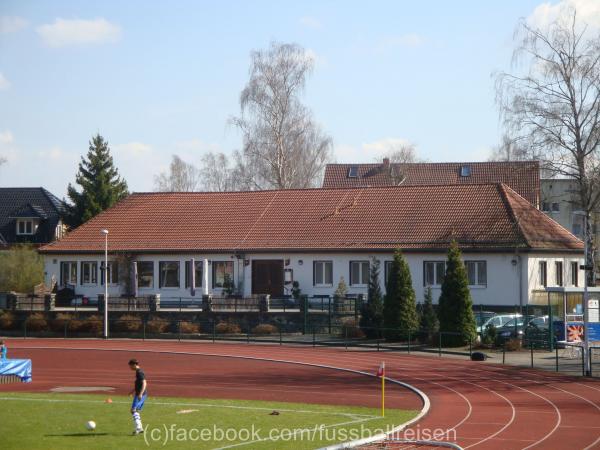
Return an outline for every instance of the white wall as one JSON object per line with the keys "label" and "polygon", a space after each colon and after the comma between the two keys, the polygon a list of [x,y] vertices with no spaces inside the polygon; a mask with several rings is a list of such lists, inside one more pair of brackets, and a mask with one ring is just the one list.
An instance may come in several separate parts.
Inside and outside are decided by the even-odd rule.
{"label": "white wall", "polygon": [[[160,293],[163,297],[190,297],[190,290],[185,288],[185,261],[189,261],[192,257],[197,261],[208,259],[212,261],[234,261],[234,279],[237,283],[242,282],[244,295],[251,295],[251,275],[252,259],[271,259],[290,260],[286,269],[292,269],[294,280],[298,281],[303,294],[312,295],[333,295],[341,276],[345,280],[350,294],[367,294],[367,287],[350,286],[349,267],[351,261],[369,260],[374,255],[381,261],[380,283],[384,291],[384,261],[392,261],[392,254],[347,253],[261,254],[246,254],[247,266],[242,259],[238,259],[228,254],[198,254],[190,255],[139,255],[137,261],[154,260],[154,286],[150,288],[139,288],[139,296]],[[471,292],[474,304],[493,305],[519,305],[519,284],[522,289],[522,300],[524,304],[530,300],[532,290],[541,289],[538,278],[539,260],[546,260],[548,264],[548,284],[552,287],[554,280],[554,261],[561,260],[565,271],[564,278],[566,285],[570,285],[570,262],[578,260],[582,263],[584,258],[578,258],[574,255],[535,255],[523,254],[520,260],[512,253],[501,254],[463,253],[463,260],[487,261],[487,286],[471,286]],[[78,265],[78,283],[75,293],[87,296],[96,296],[104,291],[100,282],[100,274],[98,269],[98,283],[94,285],[81,285],[81,261],[97,261],[99,270],[103,255],[63,255],[59,256],[45,255],[46,282],[49,283],[53,275],[60,282],[60,261],[76,261]],[[423,261],[445,261],[446,253],[425,253],[418,254],[406,253],[418,302],[422,302],[425,289],[423,285]],[[159,261],[180,261],[180,288],[158,288]],[[329,287],[313,287],[313,264],[315,260],[333,261],[333,285]],[[121,286],[109,285],[109,295],[116,296],[121,295]],[[432,287],[434,301],[436,303],[441,291],[439,286]],[[222,290],[210,288],[211,293],[219,295]],[[202,288],[196,288],[196,296],[202,296]],[[579,274],[580,286],[583,281],[583,270]],[[209,288],[212,283],[212,272],[209,272]],[[286,286],[286,294],[290,294],[291,284]],[[519,271],[522,275],[521,283],[519,283]]]}

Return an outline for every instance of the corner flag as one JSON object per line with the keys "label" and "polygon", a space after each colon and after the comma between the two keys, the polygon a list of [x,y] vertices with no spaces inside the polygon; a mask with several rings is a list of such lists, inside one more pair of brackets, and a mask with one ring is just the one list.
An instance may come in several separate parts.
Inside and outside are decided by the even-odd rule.
{"label": "corner flag", "polygon": [[382,417],[385,417],[385,363],[383,360],[378,369],[376,376],[381,378],[381,388],[382,398],[381,403],[382,413]]}

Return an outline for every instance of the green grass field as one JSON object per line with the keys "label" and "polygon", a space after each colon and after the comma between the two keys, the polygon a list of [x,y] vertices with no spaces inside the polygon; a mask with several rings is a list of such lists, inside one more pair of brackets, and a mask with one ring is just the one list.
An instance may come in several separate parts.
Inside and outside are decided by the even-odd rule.
{"label": "green grass field", "polygon": [[[113,403],[105,403],[108,395],[66,394],[0,393],[0,440],[2,449],[108,449],[179,448],[210,449],[230,447],[244,449],[314,449],[337,442],[368,436],[369,431],[381,430],[404,423],[417,415],[419,411],[387,410],[385,419],[381,417],[378,409],[356,407],[233,400],[190,399],[159,397],[150,397],[142,412],[146,434],[131,436],[133,426],[129,410],[131,398],[110,395]],[[96,421],[97,429],[91,433],[84,426],[88,420]],[[280,415],[270,415],[277,410]]]}

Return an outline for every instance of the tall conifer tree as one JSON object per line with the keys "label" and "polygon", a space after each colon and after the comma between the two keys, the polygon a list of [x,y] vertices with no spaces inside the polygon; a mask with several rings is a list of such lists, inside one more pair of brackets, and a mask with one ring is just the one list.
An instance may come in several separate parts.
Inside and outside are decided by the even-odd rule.
{"label": "tall conifer tree", "polygon": [[68,196],[71,202],[68,206],[67,223],[72,227],[76,227],[100,213],[128,195],[127,183],[119,175],[114,165],[107,141],[99,134],[96,134],[89,143],[89,148],[86,158],[82,157],[76,177],[76,184],[80,185],[81,191],[77,190],[73,185],[69,184],[68,189]]}

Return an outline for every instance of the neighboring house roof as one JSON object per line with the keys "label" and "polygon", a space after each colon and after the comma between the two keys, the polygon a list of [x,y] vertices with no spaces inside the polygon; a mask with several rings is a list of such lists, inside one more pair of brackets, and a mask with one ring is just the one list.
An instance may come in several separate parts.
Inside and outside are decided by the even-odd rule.
{"label": "neighboring house roof", "polygon": [[317,251],[390,250],[398,247],[408,250],[445,249],[452,240],[456,240],[462,248],[495,250],[520,248],[525,249],[580,251],[584,244],[573,235],[533,206],[508,186],[501,184],[479,185],[413,186],[342,189],[318,189],[212,193],[135,193],[74,230],[64,238],[39,249],[46,253],[76,253],[101,252],[105,249],[102,229],[109,229],[109,251],[138,252],[194,252],[299,251]]}
{"label": "neighboring house roof", "polygon": [[[525,198],[535,206],[539,206],[540,186],[540,170],[538,161],[490,162],[419,163],[395,164],[384,158],[384,163],[366,164],[327,164],[323,182],[323,188],[402,185],[406,186],[427,185],[470,184],[493,183],[505,183]],[[468,176],[460,175],[464,167],[468,172]]]}
{"label": "neighboring house roof", "polygon": [[36,205],[32,205],[28,203],[28,204],[23,206],[10,214],[9,218],[32,218],[45,219],[48,217],[45,211],[41,207]]}
{"label": "neighboring house roof", "polygon": [[[22,242],[29,242],[35,244],[44,244],[50,242],[54,239],[57,226],[65,211],[63,202],[42,187],[35,188],[0,188],[0,236],[6,245]],[[20,236],[16,234],[16,222],[17,218],[36,218],[41,220],[37,232],[30,236]]]}

